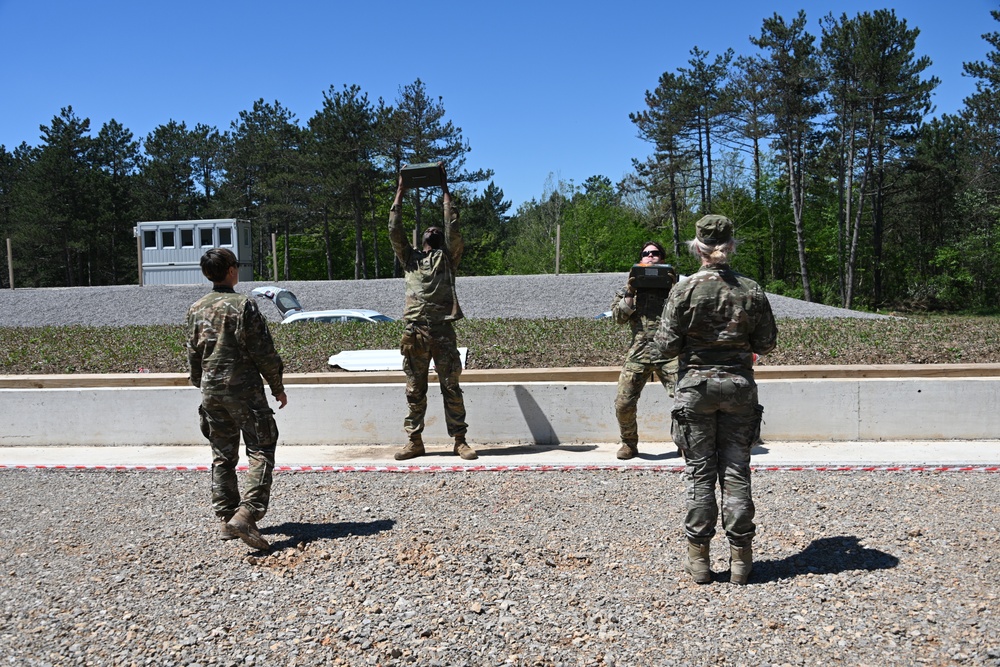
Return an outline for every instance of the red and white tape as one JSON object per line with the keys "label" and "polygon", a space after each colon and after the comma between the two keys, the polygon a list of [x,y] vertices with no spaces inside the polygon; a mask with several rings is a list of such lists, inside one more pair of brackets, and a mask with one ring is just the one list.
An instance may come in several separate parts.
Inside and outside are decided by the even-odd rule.
{"label": "red and white tape", "polygon": [[[648,470],[656,472],[682,472],[684,467],[680,465],[615,465],[571,464],[553,465],[537,464],[533,465],[409,466],[381,465],[275,466],[274,471],[299,473],[316,472],[389,472],[395,473],[484,472],[562,472]],[[1000,473],[1000,465],[814,465],[790,465],[752,465],[752,470],[759,472],[891,472],[952,473],[957,472]],[[204,472],[212,470],[210,465],[112,465],[90,464],[0,464],[0,470],[107,471],[172,472]],[[237,470],[246,471],[248,466],[239,466]]]}

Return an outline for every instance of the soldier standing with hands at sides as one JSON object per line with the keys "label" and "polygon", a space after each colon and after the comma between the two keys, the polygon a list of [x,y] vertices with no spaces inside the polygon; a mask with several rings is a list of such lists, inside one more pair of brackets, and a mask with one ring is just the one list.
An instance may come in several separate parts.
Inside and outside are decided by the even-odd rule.
{"label": "soldier standing with hands at sides", "polygon": [[[261,536],[256,524],[268,511],[278,430],[263,389],[262,374],[281,409],[287,404],[283,381],[283,363],[275,348],[265,320],[252,299],[234,291],[238,280],[238,259],[229,249],[212,248],[200,260],[202,273],[213,283],[213,291],[192,305],[188,313],[188,338],[187,347],[191,383],[202,390],[202,400],[199,410],[202,432],[210,441],[213,455],[212,476],[212,506],[221,522],[220,539],[239,539],[255,549],[267,550],[270,544]],[[244,439],[249,466],[242,500],[239,493],[236,470],[241,432]]]}
{"label": "soldier standing with hands at sides", "polygon": [[688,243],[692,253],[701,260],[701,270],[677,284],[670,294],[655,340],[665,356],[679,356],[679,374],[672,417],[672,437],[685,459],[684,477],[687,488],[686,536],[688,541],[685,570],[698,584],[712,582],[708,547],[715,532],[719,511],[715,491],[716,482],[721,489],[723,526],[730,544],[730,582],[745,585],[752,570],[752,541],[755,535],[755,509],[751,493],[750,451],[759,434],[763,407],[759,405],[753,369],[753,355],[769,353],[777,343],[777,326],[766,294],[757,283],[731,269],[728,262],[735,249],[732,221],[721,215],[706,215],[696,223],[696,238]]}
{"label": "soldier standing with hands at sides", "polygon": [[[632,338],[619,379],[615,404],[616,415],[620,430],[620,446],[616,454],[619,460],[633,459],[638,454],[637,403],[648,380],[655,375],[672,398],[677,371],[677,359],[664,357],[653,341],[670,288],[637,288],[634,277],[630,277],[626,289],[617,293],[611,308],[613,318],[617,324],[628,324],[631,328]],[[647,266],[662,263],[666,257],[662,244],[649,240],[642,247],[639,264]]]}
{"label": "soldier standing with hands at sides", "polygon": [[451,199],[443,163],[438,163],[443,192],[444,230],[432,225],[422,235],[422,247],[416,250],[410,245],[402,226],[402,206],[405,189],[403,175],[399,175],[398,186],[390,212],[389,234],[392,247],[404,270],[405,290],[404,318],[405,326],[400,349],[403,358],[403,369],[407,378],[406,391],[408,414],[404,421],[404,428],[408,436],[408,444],[393,456],[397,460],[407,460],[426,454],[422,438],[426,410],[429,366],[433,358],[443,398],[447,430],[454,439],[454,453],[467,461],[477,459],[478,455],[466,442],[467,425],[463,394],[459,384],[462,368],[453,323],[464,316],[459,305],[455,289],[455,272],[460,262],[464,248],[458,225],[459,214]]}

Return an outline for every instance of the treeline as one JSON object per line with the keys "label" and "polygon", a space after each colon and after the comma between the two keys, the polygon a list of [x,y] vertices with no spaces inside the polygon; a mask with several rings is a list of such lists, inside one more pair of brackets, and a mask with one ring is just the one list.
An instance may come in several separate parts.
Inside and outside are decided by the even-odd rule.
{"label": "treeline", "polygon": [[[693,236],[693,222],[707,211],[734,218],[741,243],[734,265],[777,293],[854,308],[991,309],[997,306],[1000,266],[995,228],[1000,216],[1000,121],[1000,32],[982,35],[992,48],[985,61],[964,64],[977,89],[957,114],[933,117],[932,93],[939,80],[926,74],[931,59],[916,52],[918,30],[889,10],[820,18],[812,34],[805,15],[766,18],[743,56],[730,49],[714,55],[695,46],[686,65],[664,73],[629,120],[652,149],[620,183],[598,174],[581,183],[547,181],[541,199],[525,202],[514,213],[489,169],[466,170],[470,145],[420,80],[401,88],[392,105],[370,99],[358,86],[330,87],[321,109],[302,124],[279,103],[258,102],[224,130],[169,121],[140,141],[114,120],[91,136],[90,124],[67,107],[42,129],[40,146],[0,147],[0,233],[13,239],[17,286],[112,284],[136,282],[134,223],[142,220],[246,217],[254,226],[256,272],[261,279],[365,279],[398,275],[384,228],[397,172],[401,164],[444,160],[462,210],[466,250],[463,274],[624,271],[645,239],[657,238],[677,253],[673,261],[685,273],[696,268],[682,243]],[[440,219],[439,190],[412,192],[407,219],[424,226]],[[271,275],[270,234],[278,234],[278,276]]]}
{"label": "treeline", "polygon": [[[114,119],[107,123],[92,137],[90,123],[68,107],[41,129],[41,145],[33,147],[23,144],[11,152],[0,146],[0,232],[12,239],[17,286],[120,284],[137,282],[137,254],[133,231],[136,221],[240,218],[252,221],[255,273],[270,279],[330,279],[392,277],[393,261],[385,230],[396,174],[404,163],[445,161],[450,179],[463,192],[493,176],[489,171],[464,169],[469,148],[460,128],[446,120],[442,102],[429,96],[421,80],[402,88],[394,105],[371,101],[358,86],[331,87],[323,96],[323,107],[303,124],[279,102],[256,101],[251,110],[242,111],[226,132],[200,123],[192,128],[173,120],[157,127],[141,141]],[[413,191],[410,201],[418,220],[434,211],[433,192]],[[279,236],[278,276],[272,274],[271,234]],[[475,211],[483,197],[470,195],[467,204]]]}

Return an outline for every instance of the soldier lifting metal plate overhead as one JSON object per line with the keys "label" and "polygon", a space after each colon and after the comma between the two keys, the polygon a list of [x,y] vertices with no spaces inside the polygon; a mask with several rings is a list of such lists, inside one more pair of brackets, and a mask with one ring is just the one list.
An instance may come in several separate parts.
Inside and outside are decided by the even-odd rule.
{"label": "soldier lifting metal plate overhead", "polygon": [[403,166],[400,171],[404,187],[408,189],[439,186],[443,184],[441,162],[433,162],[431,163],[421,163]]}

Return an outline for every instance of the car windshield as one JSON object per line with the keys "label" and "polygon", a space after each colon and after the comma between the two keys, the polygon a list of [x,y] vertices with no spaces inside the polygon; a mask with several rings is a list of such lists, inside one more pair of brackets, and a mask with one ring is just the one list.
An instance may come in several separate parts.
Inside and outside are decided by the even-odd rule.
{"label": "car windshield", "polygon": [[282,313],[300,310],[303,308],[300,303],[292,292],[285,290],[277,293],[274,299],[276,305]]}
{"label": "car windshield", "polygon": [[394,321],[393,318],[387,316],[382,314],[372,315],[371,318],[372,320],[382,322],[389,322]]}

